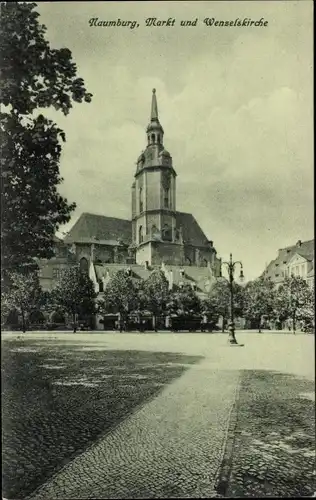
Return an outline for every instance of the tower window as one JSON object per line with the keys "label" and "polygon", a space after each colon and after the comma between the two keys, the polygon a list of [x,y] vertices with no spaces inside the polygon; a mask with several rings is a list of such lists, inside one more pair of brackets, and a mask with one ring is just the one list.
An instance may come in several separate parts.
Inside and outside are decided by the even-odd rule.
{"label": "tower window", "polygon": [[166,241],[172,241],[172,231],[171,227],[167,224],[165,224],[163,228],[163,240]]}
{"label": "tower window", "polygon": [[139,229],[139,243],[142,243],[143,239],[143,235],[142,226],[140,226]]}
{"label": "tower window", "polygon": [[154,143],[155,143],[155,134],[152,134],[151,137],[151,142]]}
{"label": "tower window", "polygon": [[143,192],[141,186],[139,189],[139,211],[142,212],[143,210]]}
{"label": "tower window", "polygon": [[159,145],[160,143],[160,134],[157,135],[157,141]]}
{"label": "tower window", "polygon": [[169,208],[169,190],[168,188],[164,190],[164,206],[165,208]]}

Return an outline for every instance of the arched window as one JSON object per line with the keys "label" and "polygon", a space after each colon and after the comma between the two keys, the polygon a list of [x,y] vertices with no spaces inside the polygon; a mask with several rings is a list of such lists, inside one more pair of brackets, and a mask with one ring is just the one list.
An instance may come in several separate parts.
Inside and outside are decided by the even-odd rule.
{"label": "arched window", "polygon": [[167,224],[165,224],[163,228],[162,234],[163,232],[163,238],[161,238],[165,241],[172,241],[172,231],[171,227]]}
{"label": "arched window", "polygon": [[155,143],[155,134],[152,134],[151,137],[151,142],[154,143]]}
{"label": "arched window", "polygon": [[80,271],[85,274],[88,274],[89,270],[88,261],[87,259],[83,257],[83,258],[80,259]]}
{"label": "arched window", "polygon": [[157,141],[159,145],[160,143],[160,134],[157,135]]}
{"label": "arched window", "polygon": [[143,229],[141,225],[139,228],[139,243],[142,243],[143,239]]}
{"label": "arched window", "polygon": [[165,188],[164,191],[164,208],[169,208],[169,195],[170,191],[169,188]]}
{"label": "arched window", "polygon": [[139,211],[142,212],[143,210],[143,191],[141,186],[139,189]]}

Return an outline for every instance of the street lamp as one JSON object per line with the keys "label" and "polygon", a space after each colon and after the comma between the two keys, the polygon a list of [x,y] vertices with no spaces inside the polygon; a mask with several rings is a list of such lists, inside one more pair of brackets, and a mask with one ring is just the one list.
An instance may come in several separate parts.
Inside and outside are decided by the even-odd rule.
{"label": "street lamp", "polygon": [[222,264],[226,265],[228,272],[229,279],[230,301],[229,314],[230,312],[230,321],[228,326],[229,332],[229,336],[228,340],[231,345],[239,345],[235,337],[234,309],[234,302],[233,288],[234,276],[236,265],[240,265],[240,273],[239,277],[242,282],[244,278],[243,271],[243,266],[241,261],[237,261],[233,262],[232,258],[232,254],[230,254],[230,258],[229,262],[223,262]]}

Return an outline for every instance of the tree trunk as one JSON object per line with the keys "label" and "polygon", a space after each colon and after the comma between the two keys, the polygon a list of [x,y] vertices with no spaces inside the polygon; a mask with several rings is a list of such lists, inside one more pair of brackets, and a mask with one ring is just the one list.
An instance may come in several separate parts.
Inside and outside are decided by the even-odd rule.
{"label": "tree trunk", "polygon": [[25,314],[23,309],[21,309],[22,321],[22,330],[24,334],[26,331],[26,325],[25,318]]}
{"label": "tree trunk", "polygon": [[152,321],[152,325],[155,332],[157,332],[157,327],[156,318],[156,314],[153,314]]}
{"label": "tree trunk", "polygon": [[73,331],[75,334],[77,330],[76,317],[76,313],[73,313]]}
{"label": "tree trunk", "polygon": [[223,315],[222,320],[222,333],[226,332],[225,331],[225,319]]}
{"label": "tree trunk", "polygon": [[292,319],[293,323],[293,334],[297,333],[296,332],[296,315],[294,311]]}

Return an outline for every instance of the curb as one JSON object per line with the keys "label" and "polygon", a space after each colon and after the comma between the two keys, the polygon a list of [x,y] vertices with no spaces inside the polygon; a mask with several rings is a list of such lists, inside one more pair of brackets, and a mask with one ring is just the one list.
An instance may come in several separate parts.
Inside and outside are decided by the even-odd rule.
{"label": "curb", "polygon": [[234,403],[232,405],[228,420],[228,423],[222,458],[217,475],[214,486],[215,490],[220,497],[226,497],[227,495],[229,484],[232,469],[237,425],[238,415],[238,406],[239,394],[241,386],[241,378],[239,377]]}

